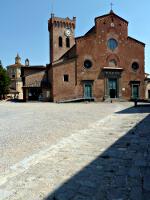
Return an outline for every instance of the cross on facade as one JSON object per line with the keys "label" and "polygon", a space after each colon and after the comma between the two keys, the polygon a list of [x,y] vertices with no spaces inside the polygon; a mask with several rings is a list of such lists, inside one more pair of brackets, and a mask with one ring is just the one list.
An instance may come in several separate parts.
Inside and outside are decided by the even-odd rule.
{"label": "cross on facade", "polygon": [[115,5],[111,2],[110,6],[111,4],[111,10],[113,10],[113,5]]}

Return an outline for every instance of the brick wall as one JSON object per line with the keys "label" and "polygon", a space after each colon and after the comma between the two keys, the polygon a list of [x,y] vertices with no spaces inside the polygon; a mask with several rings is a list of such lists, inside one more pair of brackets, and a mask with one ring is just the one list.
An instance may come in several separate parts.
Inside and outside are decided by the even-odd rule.
{"label": "brick wall", "polygon": [[[136,81],[140,83],[140,98],[144,100],[145,94],[145,89],[144,82],[145,76],[144,72],[145,46],[143,43],[136,40],[128,36],[128,22],[120,17],[113,13],[103,16],[95,18],[95,26],[86,34],[82,37],[76,38],[74,50],[73,52],[74,60],[72,60],[67,56],[71,50],[60,60],[59,64],[53,64],[49,72],[49,77],[51,77],[52,89],[53,93],[52,97],[54,101],[74,98],[83,97],[83,82],[87,80],[92,81],[93,95],[97,101],[104,99],[105,82],[105,78],[103,74],[103,69],[110,66],[110,61],[115,59],[116,63],[116,68],[122,69],[121,77],[119,80],[119,85],[122,96],[123,99],[130,100],[131,98],[131,82]],[[118,43],[118,47],[112,50],[108,47],[108,40],[113,37]],[[84,61],[88,59],[92,61],[92,66],[89,70],[84,67]],[[139,69],[135,71],[132,68],[132,63],[136,61],[139,65]],[[69,75],[69,82],[64,82],[63,77],[64,73]],[[57,58],[62,54],[57,47],[54,53]],[[55,37],[58,38],[58,33],[56,33]]]}

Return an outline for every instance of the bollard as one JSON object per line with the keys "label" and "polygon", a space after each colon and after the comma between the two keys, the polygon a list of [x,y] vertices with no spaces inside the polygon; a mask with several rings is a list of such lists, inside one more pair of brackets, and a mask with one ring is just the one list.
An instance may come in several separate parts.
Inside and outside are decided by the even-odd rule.
{"label": "bollard", "polygon": [[137,107],[137,99],[135,99],[134,102],[134,107]]}

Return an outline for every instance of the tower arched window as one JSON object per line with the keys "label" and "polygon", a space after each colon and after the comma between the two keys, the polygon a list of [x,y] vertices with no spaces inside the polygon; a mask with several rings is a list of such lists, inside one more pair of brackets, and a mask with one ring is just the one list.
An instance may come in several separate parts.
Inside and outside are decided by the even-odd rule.
{"label": "tower arched window", "polygon": [[69,48],[70,48],[70,38],[68,36],[66,39],[66,47]]}
{"label": "tower arched window", "polygon": [[59,38],[59,47],[62,47],[63,45],[63,41],[61,35]]}

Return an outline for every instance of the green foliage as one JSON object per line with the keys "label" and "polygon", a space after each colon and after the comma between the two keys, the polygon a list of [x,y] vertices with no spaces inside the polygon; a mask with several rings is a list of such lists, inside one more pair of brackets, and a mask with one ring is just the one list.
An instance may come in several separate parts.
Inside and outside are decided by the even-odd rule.
{"label": "green foliage", "polygon": [[4,98],[4,97],[9,91],[10,79],[5,68],[4,69],[0,60],[0,99]]}

